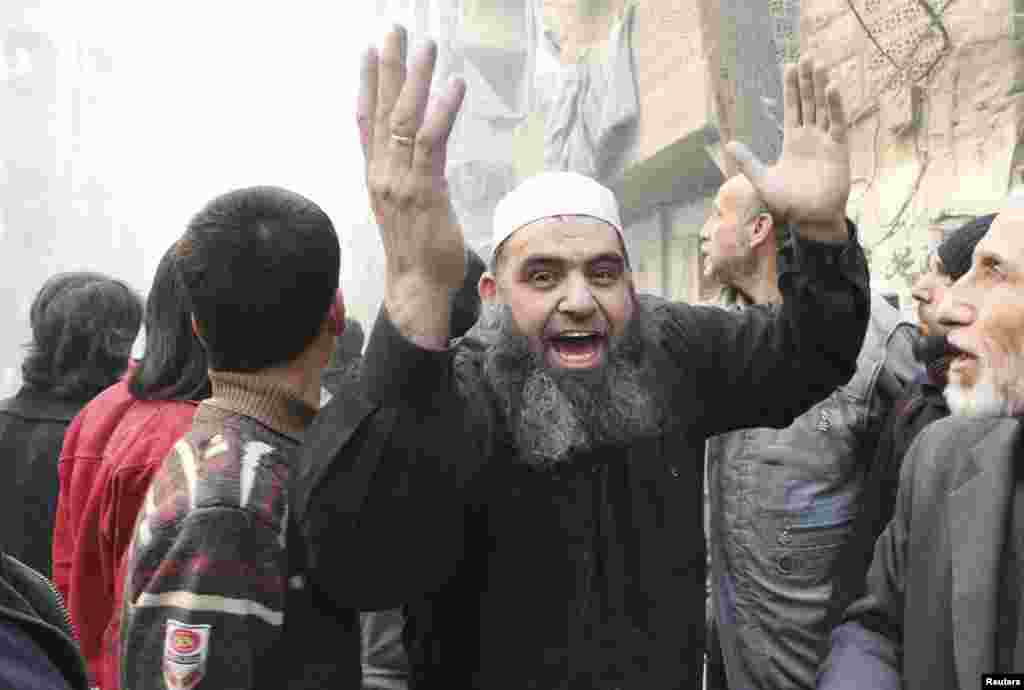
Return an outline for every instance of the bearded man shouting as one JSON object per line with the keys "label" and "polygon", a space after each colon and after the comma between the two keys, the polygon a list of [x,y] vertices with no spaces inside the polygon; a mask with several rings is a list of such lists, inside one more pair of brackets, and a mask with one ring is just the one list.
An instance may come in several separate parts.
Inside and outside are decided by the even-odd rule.
{"label": "bearded man shouting", "polygon": [[494,257],[478,288],[488,306],[483,321],[454,347],[449,347],[449,303],[464,277],[463,236],[450,204],[443,173],[447,138],[465,92],[457,80],[426,106],[437,48],[428,43],[405,68],[405,33],[397,29],[387,37],[380,60],[371,51],[365,64],[359,116],[367,158],[368,187],[387,256],[385,302],[369,341],[363,372],[364,395],[333,400],[305,441],[314,465],[324,466],[323,453],[345,470],[333,491],[320,491],[299,517],[310,557],[310,579],[337,607],[370,608],[407,604],[406,638],[416,687],[501,688],[691,688],[698,682],[703,651],[705,554],[701,502],[703,445],[707,436],[746,426],[784,426],[851,376],[865,333],[869,308],[867,265],[844,211],[849,189],[849,153],[841,97],[809,59],[786,72],[785,146],[779,163],[767,168],[739,144],[728,147],[775,216],[791,225],[795,239],[781,252],[778,276],[783,305],[753,307],[741,314],[636,296],[615,195],[592,179],[562,171],[529,178],[501,202],[494,216]]}

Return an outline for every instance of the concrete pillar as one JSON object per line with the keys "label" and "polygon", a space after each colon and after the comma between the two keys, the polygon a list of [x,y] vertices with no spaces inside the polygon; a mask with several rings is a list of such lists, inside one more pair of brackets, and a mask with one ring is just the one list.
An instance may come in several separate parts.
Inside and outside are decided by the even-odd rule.
{"label": "concrete pillar", "polygon": [[[707,67],[714,100],[714,112],[720,139],[723,144],[733,139],[742,141],[766,163],[774,162],[781,152],[782,93],[781,72],[778,65],[773,34],[774,23],[767,4],[745,0],[699,0],[702,35],[708,58]],[[736,173],[730,160],[725,161],[726,177]]]}

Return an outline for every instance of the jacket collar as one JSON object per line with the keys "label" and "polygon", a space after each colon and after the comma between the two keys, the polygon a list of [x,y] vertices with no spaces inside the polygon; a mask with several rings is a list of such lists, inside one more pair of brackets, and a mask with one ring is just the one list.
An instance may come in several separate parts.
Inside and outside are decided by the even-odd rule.
{"label": "jacket collar", "polygon": [[304,401],[298,392],[258,374],[210,370],[209,374],[212,387],[212,396],[200,404],[193,425],[200,426],[207,424],[217,425],[226,414],[244,415],[253,418],[274,431],[299,441],[318,411]]}
{"label": "jacket collar", "polygon": [[990,426],[969,450],[963,468],[951,478],[948,519],[952,561],[952,609],[955,657],[961,688],[976,684],[980,674],[994,667],[994,653],[1000,560],[1006,535],[1006,517],[1014,486],[1013,459],[1022,432],[1020,419],[1001,418],[982,422]]}

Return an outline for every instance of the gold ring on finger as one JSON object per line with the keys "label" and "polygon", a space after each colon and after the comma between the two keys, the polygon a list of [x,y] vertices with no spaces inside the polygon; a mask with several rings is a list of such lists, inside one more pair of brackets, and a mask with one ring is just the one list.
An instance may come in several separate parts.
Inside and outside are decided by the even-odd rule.
{"label": "gold ring on finger", "polygon": [[411,146],[414,142],[414,138],[411,136],[407,136],[392,133],[391,138],[397,143],[402,145]]}

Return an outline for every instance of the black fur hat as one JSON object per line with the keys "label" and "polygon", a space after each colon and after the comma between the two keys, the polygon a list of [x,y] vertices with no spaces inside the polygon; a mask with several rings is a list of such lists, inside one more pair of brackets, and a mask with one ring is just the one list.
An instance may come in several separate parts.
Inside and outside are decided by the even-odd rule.
{"label": "black fur hat", "polygon": [[956,281],[969,271],[972,261],[973,252],[975,247],[988,231],[997,214],[988,214],[976,218],[954,231],[940,244],[936,250],[945,270]]}

